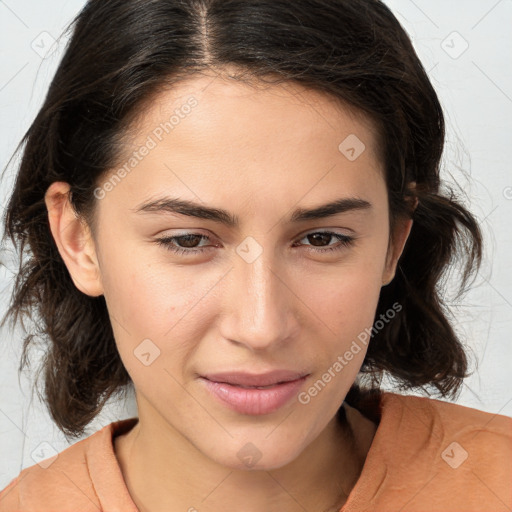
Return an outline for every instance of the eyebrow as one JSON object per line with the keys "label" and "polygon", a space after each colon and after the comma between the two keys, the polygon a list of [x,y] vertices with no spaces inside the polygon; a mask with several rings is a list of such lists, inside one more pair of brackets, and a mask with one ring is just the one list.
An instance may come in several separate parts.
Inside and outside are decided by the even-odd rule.
{"label": "eyebrow", "polygon": [[[145,202],[134,209],[136,213],[166,213],[183,215],[205,220],[209,220],[226,225],[231,228],[237,228],[240,223],[239,217],[223,209],[209,207],[187,200],[168,197]],[[307,209],[303,208],[299,208],[293,211],[289,218],[289,223],[296,223],[327,218],[339,214],[354,211],[370,211],[373,207],[371,203],[363,199],[355,197],[344,197],[316,207]]]}

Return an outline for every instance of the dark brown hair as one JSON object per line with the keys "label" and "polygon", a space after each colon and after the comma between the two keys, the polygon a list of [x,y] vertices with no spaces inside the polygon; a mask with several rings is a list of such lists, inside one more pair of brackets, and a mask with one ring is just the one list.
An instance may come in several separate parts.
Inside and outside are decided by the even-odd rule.
{"label": "dark brown hair", "polygon": [[[377,0],[90,0],[70,25],[71,37],[42,107],[16,150],[25,144],[15,186],[6,211],[4,240],[8,235],[19,251],[19,265],[9,309],[2,323],[10,316],[13,324],[24,317],[32,319],[35,332],[25,338],[19,371],[28,363],[27,350],[37,334],[46,341],[45,356],[40,369],[44,370],[44,398],[53,419],[66,436],[80,436],[108,399],[132,383],[118,354],[104,297],[89,297],[75,288],[50,232],[44,194],[53,181],[65,181],[71,185],[71,202],[77,213],[93,226],[96,199],[93,192],[103,175],[116,164],[122,136],[153,95],[183,79],[205,70],[237,69],[240,81],[294,82],[333,97],[368,117],[377,127],[388,192],[391,230],[400,216],[411,216],[411,198],[420,201],[412,216],[414,223],[392,283],[382,288],[375,319],[398,303],[402,310],[372,337],[361,371],[378,389],[383,373],[392,376],[400,389],[430,389],[444,396],[455,396],[468,372],[467,355],[448,318],[440,280],[451,263],[464,263],[459,296],[481,261],[482,239],[479,225],[448,187],[443,193],[439,173],[445,135],[443,112],[437,96],[409,38],[389,8]],[[417,189],[411,193],[407,186],[414,181]]]}

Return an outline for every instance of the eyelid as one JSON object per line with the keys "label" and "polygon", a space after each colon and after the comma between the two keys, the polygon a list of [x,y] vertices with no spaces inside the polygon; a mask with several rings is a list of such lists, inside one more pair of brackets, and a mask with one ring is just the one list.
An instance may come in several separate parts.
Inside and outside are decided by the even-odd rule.
{"label": "eyelid", "polygon": [[317,233],[330,233],[349,236],[355,235],[357,233],[352,229],[348,228],[341,228],[319,227],[321,228],[311,229],[305,230],[303,233],[298,235],[295,239],[299,239],[310,234]]}
{"label": "eyelid", "polygon": [[[335,228],[323,227],[321,228],[316,228],[308,229],[294,237],[294,241],[299,240],[310,234],[317,233],[330,233],[348,236],[356,235],[356,232],[352,229],[348,228]],[[189,236],[200,236],[211,240],[220,240],[216,235],[212,235],[210,230],[206,230],[205,232],[201,232],[200,228],[197,229],[193,228],[188,229],[184,227],[183,231],[179,231],[168,234],[164,234],[161,238],[169,238]]]}
{"label": "eyelid", "polygon": [[[338,244],[319,247],[305,245],[310,252],[322,255],[332,252],[341,251],[354,244],[357,237],[347,235],[328,228],[320,228],[307,231],[300,235],[294,240],[293,245],[309,235],[316,234],[328,234],[338,239]],[[189,248],[184,248],[172,243],[174,240],[187,237],[198,237],[203,240],[211,240],[211,237],[198,232],[186,231],[187,232],[170,235],[158,238],[155,242],[170,251],[180,255],[191,256],[197,255],[211,249],[212,245],[201,246]]]}

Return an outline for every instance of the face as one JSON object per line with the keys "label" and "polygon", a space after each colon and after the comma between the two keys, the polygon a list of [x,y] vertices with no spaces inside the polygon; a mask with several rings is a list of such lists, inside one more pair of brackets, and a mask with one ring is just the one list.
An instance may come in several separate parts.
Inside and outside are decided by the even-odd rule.
{"label": "face", "polygon": [[[359,336],[372,325],[381,288],[393,275],[395,265],[409,231],[410,223],[397,232],[395,244],[389,245],[388,198],[372,125],[321,94],[295,85],[251,86],[228,80],[203,76],[190,79],[157,96],[136,125],[118,165],[97,185],[97,228],[88,258],[64,256],[77,287],[90,294],[104,293],[119,353],[135,387],[141,425],[186,440],[208,458],[231,468],[244,468],[244,449],[258,454],[255,469],[280,467],[295,459],[333,420],[357,374],[368,349]],[[264,373],[278,369],[290,370],[308,377],[273,393],[250,390],[229,395],[239,406],[229,405],[212,392],[204,375],[220,372]],[[346,210],[319,207],[351,198],[359,200]],[[267,395],[284,398],[279,405]],[[251,401],[247,395],[260,394]]]}

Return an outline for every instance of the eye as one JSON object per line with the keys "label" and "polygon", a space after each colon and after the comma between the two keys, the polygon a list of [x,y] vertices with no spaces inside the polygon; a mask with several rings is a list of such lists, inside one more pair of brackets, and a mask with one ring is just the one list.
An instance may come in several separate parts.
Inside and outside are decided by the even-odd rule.
{"label": "eye", "polygon": [[[320,232],[314,232],[306,234],[301,240],[307,239],[313,242],[313,246],[309,250],[319,253],[324,253],[332,251],[339,251],[351,245],[354,241],[354,237],[350,237],[339,233],[327,231]],[[335,245],[328,245],[324,248],[322,244],[333,240],[339,243]]]}
{"label": "eye", "polygon": [[[205,252],[214,247],[211,245],[201,246],[197,245],[203,240],[210,241],[208,236],[197,233],[187,233],[180,235],[160,238],[155,241],[158,245],[164,246],[168,250],[180,255],[187,255],[191,256]],[[313,232],[306,235],[298,241],[307,239],[313,244],[308,250],[318,253],[325,253],[333,251],[340,251],[353,243],[354,238],[339,233],[327,231]],[[338,243],[333,245],[328,242],[333,240]],[[325,247],[322,244],[327,243]]]}
{"label": "eye", "polygon": [[[176,236],[160,238],[156,240],[156,243],[175,253],[179,254],[192,255],[201,253],[206,251],[209,247],[202,247],[196,248],[196,243],[202,239],[210,240],[210,238],[204,235],[197,233],[187,233],[185,234]],[[183,246],[176,245],[177,242]]]}

